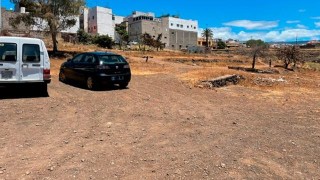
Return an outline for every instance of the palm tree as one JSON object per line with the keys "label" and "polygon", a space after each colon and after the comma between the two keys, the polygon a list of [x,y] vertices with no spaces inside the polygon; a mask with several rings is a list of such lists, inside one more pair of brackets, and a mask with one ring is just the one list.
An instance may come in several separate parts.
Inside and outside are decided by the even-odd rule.
{"label": "palm tree", "polygon": [[207,28],[205,29],[204,29],[202,33],[202,37],[206,39],[206,46],[208,49],[209,45],[209,39],[212,39],[213,37],[213,31],[211,29]]}

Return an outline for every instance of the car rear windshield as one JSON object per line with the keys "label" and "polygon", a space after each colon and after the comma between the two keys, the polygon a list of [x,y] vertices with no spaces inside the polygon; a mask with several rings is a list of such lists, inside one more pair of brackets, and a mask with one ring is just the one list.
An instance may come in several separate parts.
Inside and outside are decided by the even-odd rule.
{"label": "car rear windshield", "polygon": [[14,63],[17,59],[17,44],[13,43],[0,43],[0,61],[14,61]]}
{"label": "car rear windshield", "polygon": [[122,63],[126,63],[126,61],[122,56],[118,55],[101,55],[100,54],[99,59],[102,64],[109,64]]}

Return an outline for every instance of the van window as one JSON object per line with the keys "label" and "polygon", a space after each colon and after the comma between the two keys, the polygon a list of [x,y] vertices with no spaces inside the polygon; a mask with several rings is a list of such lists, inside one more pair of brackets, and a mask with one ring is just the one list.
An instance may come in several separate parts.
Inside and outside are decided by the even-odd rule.
{"label": "van window", "polygon": [[22,57],[23,62],[32,62],[32,63],[36,62],[40,62],[40,49],[39,45],[35,44],[23,44],[23,48],[22,53],[23,53]]}
{"label": "van window", "polygon": [[17,59],[17,44],[11,43],[0,43],[0,61],[11,61],[15,62]]}

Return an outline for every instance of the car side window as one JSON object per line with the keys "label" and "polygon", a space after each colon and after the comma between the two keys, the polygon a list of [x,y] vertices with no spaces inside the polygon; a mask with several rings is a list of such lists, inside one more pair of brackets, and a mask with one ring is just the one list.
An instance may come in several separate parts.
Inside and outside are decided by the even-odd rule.
{"label": "car side window", "polygon": [[37,44],[23,44],[22,57],[23,57],[22,60],[24,62],[29,62],[33,63],[40,62],[40,46]]}
{"label": "car side window", "polygon": [[11,43],[0,43],[0,61],[11,61],[15,62],[17,59],[17,44]]}
{"label": "car side window", "polygon": [[86,55],[84,59],[84,63],[92,64],[95,63],[95,57],[92,55]]}
{"label": "car side window", "polygon": [[76,56],[72,59],[73,64],[74,63],[78,63],[82,61],[81,60],[83,59],[83,54],[81,54]]}

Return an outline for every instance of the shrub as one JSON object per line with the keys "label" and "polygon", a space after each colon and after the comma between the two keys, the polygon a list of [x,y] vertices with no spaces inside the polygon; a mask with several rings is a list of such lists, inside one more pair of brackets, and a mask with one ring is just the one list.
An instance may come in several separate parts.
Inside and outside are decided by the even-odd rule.
{"label": "shrub", "polygon": [[114,43],[112,39],[112,38],[107,35],[99,35],[95,37],[93,43],[98,45],[100,47],[105,48],[112,49],[112,47]]}

